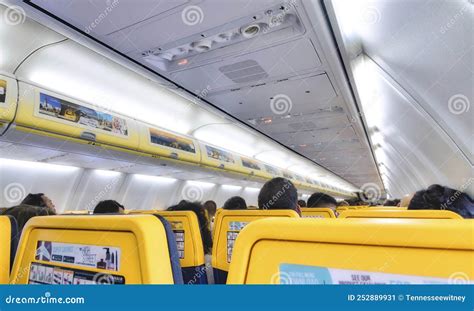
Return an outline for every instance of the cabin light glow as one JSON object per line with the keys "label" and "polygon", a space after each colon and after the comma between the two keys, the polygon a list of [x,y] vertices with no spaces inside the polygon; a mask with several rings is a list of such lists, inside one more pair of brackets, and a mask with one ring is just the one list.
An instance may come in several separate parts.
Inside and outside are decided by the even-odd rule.
{"label": "cabin light glow", "polygon": [[158,176],[148,175],[138,174],[134,174],[133,176],[134,178],[146,181],[153,182],[154,182],[173,183],[177,181],[177,179],[169,177]]}
{"label": "cabin light glow", "polygon": [[221,188],[225,190],[227,190],[234,191],[239,190],[243,188],[242,186],[231,185],[227,185],[223,184],[225,185],[221,185]]}
{"label": "cabin light glow", "polygon": [[24,170],[25,169],[37,169],[53,171],[60,172],[71,172],[78,171],[82,168],[72,166],[62,165],[40,162],[26,161],[9,159],[1,158],[0,161],[0,166],[12,167]]}
{"label": "cabin light glow", "polygon": [[121,175],[121,172],[114,171],[110,170],[105,170],[95,169],[93,172],[98,175],[106,177],[112,177]]}

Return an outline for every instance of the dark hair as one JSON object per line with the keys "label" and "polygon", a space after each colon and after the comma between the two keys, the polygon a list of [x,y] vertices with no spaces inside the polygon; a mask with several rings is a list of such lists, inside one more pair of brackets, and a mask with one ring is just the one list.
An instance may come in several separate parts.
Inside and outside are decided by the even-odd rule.
{"label": "dark hair", "polygon": [[314,193],[309,197],[308,202],[308,207],[326,207],[329,205],[337,206],[337,202],[335,198],[329,195],[323,193],[317,192],[318,193]]}
{"label": "dark hair", "polygon": [[382,204],[385,206],[399,206],[397,205],[401,202],[400,201],[399,199],[388,200],[388,199]]}
{"label": "dark hair", "polygon": [[3,215],[8,215],[12,216],[16,219],[18,224],[19,234],[20,234],[28,220],[36,216],[40,216],[55,215],[53,211],[45,207],[41,207],[24,204],[20,204],[20,205],[9,208],[3,212]]}
{"label": "dark hair", "polygon": [[167,209],[169,211],[191,211],[195,213],[198,219],[201,235],[202,240],[205,254],[211,254],[212,250],[212,245],[213,243],[208,221],[204,211],[204,207],[198,202],[190,202],[182,200],[179,204],[172,206]]}
{"label": "dark hair", "polygon": [[223,209],[230,210],[243,210],[247,209],[247,205],[245,200],[241,197],[239,196],[235,196],[230,198],[224,203]]}
{"label": "dark hair", "polygon": [[474,204],[471,198],[464,192],[434,184],[429,187],[425,190],[418,191],[415,193],[408,206],[408,210],[430,209],[437,210],[449,210],[457,213],[465,218],[474,218]]}
{"label": "dark hair", "polygon": [[94,209],[93,214],[107,214],[120,213],[120,209],[125,209],[123,205],[114,200],[106,200],[99,202]]}
{"label": "dark hair", "polygon": [[33,206],[42,207],[46,207],[46,204],[43,199],[44,193],[38,193],[34,194],[30,193],[22,200],[21,204],[29,205]]}
{"label": "dark hair", "polygon": [[298,199],[298,205],[301,207],[306,207],[307,205],[305,200],[300,199],[299,201]]}
{"label": "dark hair", "polygon": [[214,201],[210,200],[207,200],[203,205],[203,206],[207,212],[210,220],[216,213],[217,209],[217,205]]}
{"label": "dark hair", "polygon": [[298,200],[297,191],[295,187],[292,182],[287,179],[281,177],[277,177],[270,180],[265,183],[261,189],[258,198],[258,205],[260,209],[290,209],[298,211],[297,200]]}

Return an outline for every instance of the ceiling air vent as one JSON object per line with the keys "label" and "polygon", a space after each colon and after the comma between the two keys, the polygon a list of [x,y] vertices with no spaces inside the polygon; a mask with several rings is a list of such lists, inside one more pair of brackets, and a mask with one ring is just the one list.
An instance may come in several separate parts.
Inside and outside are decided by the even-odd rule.
{"label": "ceiling air vent", "polygon": [[268,75],[260,65],[256,61],[252,60],[247,60],[236,63],[220,67],[219,70],[221,72],[229,79],[236,83],[245,83],[262,79],[268,77]]}

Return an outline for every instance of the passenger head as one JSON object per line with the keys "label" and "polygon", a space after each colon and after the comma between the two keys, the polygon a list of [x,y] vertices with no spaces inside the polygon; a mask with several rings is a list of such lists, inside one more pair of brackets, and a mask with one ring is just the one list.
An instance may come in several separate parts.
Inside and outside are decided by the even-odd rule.
{"label": "passenger head", "polygon": [[313,207],[311,208],[318,207],[330,208],[334,210],[335,210],[337,206],[337,202],[336,199],[329,195],[323,193],[317,192],[319,193],[313,193],[308,200],[308,207]]}
{"label": "passenger head", "polygon": [[30,193],[25,197],[21,203],[22,204],[31,205],[29,206],[45,207],[51,210],[52,213],[56,213],[55,205],[53,203],[51,199],[42,193],[38,193],[34,194]]}
{"label": "passenger head", "polygon": [[167,209],[169,211],[191,211],[195,213],[198,219],[201,235],[202,240],[205,254],[211,254],[212,250],[212,238],[211,233],[209,229],[209,224],[205,212],[204,207],[198,202],[191,202],[182,200],[179,204],[172,206]]}
{"label": "passenger head", "polygon": [[217,209],[217,204],[214,202],[216,201],[208,200],[203,205],[204,208],[207,212],[207,214],[209,221],[212,221],[216,213]]}
{"label": "passenger head", "polygon": [[114,200],[106,200],[99,202],[94,209],[93,214],[124,214],[125,210],[124,206]]}
{"label": "passenger head", "polygon": [[430,209],[437,210],[449,210],[457,213],[465,218],[474,218],[474,204],[471,198],[464,192],[435,184],[429,187],[425,190],[417,191],[413,196],[408,206],[408,210]]}
{"label": "passenger head", "polygon": [[230,210],[243,210],[247,209],[247,205],[245,200],[241,197],[239,196],[235,196],[230,198],[224,203],[223,209]]}
{"label": "passenger head", "polygon": [[301,215],[301,212],[298,205],[297,200],[297,190],[291,181],[284,178],[278,177],[270,180],[265,183],[261,189],[258,198],[258,203],[259,209],[290,209],[294,210]]}
{"label": "passenger head", "polygon": [[17,221],[20,234],[28,220],[36,216],[40,216],[55,215],[55,213],[50,209],[46,207],[41,207],[28,205],[24,204],[20,204],[20,205],[9,208],[3,212],[3,215],[8,215],[13,216]]}
{"label": "passenger head", "polygon": [[299,201],[298,199],[298,204],[300,208],[302,207],[306,207],[307,205],[305,200],[300,199]]}

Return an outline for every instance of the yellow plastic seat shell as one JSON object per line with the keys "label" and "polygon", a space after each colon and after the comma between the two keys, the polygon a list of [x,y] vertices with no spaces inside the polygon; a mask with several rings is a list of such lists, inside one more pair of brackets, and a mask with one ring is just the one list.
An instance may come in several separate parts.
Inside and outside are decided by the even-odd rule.
{"label": "yellow plastic seat shell", "polygon": [[8,284],[10,275],[10,268],[11,248],[12,228],[10,219],[6,216],[0,216],[0,284]]}
{"label": "yellow plastic seat shell", "polygon": [[331,208],[301,208],[301,213],[303,218],[336,218],[336,216],[334,212]]}
{"label": "yellow plastic seat shell", "polygon": [[229,230],[229,224],[232,222],[252,222],[263,218],[272,217],[286,218],[290,217],[295,218],[299,218],[299,215],[295,211],[287,209],[277,210],[228,210],[220,209],[216,215],[213,236],[212,263],[213,268],[216,268],[227,272],[229,268],[229,263],[227,260],[227,234]]}
{"label": "yellow plastic seat shell", "polygon": [[[122,253],[121,266],[115,273],[124,276],[127,284],[174,284],[167,239],[166,231],[159,219],[152,215],[106,215],[84,216],[59,216],[43,216],[30,219],[23,230],[10,279],[10,283],[17,284],[27,284],[29,267],[32,262],[37,262],[35,255],[37,242],[41,240],[63,243],[98,246],[108,246],[120,248]],[[53,262],[56,267],[77,268],[70,264]],[[109,271],[93,268],[80,268],[88,271],[101,273]]]}
{"label": "yellow plastic seat shell", "polygon": [[377,210],[348,210],[340,212],[339,218],[412,218],[435,219],[463,219],[460,215],[451,211],[445,210],[407,210],[379,209]]}
{"label": "yellow plastic seat shell", "polygon": [[279,219],[274,218],[255,221],[244,228],[237,239],[228,278],[228,284],[270,284],[279,283],[279,264],[292,264],[406,275],[444,278],[448,279],[460,275],[469,280],[474,281],[474,222],[470,220],[396,219]]}

